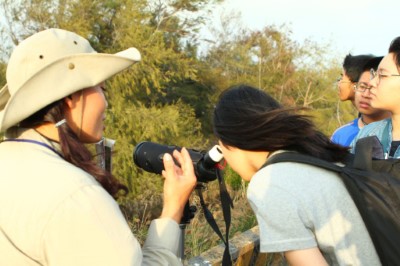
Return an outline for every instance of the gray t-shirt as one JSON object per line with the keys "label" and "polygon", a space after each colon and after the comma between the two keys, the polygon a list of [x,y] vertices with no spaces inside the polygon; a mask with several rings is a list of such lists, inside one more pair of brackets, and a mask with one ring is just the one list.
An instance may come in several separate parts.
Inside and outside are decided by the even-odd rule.
{"label": "gray t-shirt", "polygon": [[360,215],[354,203],[340,178],[337,174],[317,167],[296,163],[288,163],[284,162],[271,165],[263,168],[254,175],[248,187],[247,196],[251,206],[256,214],[260,230],[261,252],[280,252],[318,247],[327,261],[331,265],[366,265],[370,266],[381,265],[375,249]]}

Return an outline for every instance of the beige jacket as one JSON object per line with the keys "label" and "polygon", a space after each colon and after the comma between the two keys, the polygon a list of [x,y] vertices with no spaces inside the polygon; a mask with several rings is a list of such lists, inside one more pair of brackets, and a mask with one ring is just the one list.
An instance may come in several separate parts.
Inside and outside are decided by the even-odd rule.
{"label": "beige jacket", "polygon": [[[86,265],[107,266],[122,265],[182,265],[176,255],[178,250],[180,231],[178,224],[170,219],[158,219],[153,221],[149,229],[148,237],[142,249],[133,235],[116,202],[99,184],[91,175],[65,161],[55,152],[49,148],[36,143],[9,141],[0,143],[0,265],[4,266],[39,265]],[[19,130],[20,132],[9,132],[8,137],[33,140],[52,146],[55,150],[59,150],[57,144],[50,142],[32,130]]]}

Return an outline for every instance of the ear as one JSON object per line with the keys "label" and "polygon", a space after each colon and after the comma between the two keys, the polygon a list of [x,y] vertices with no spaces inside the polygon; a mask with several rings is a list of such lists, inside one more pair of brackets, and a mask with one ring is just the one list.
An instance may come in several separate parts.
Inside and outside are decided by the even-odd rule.
{"label": "ear", "polygon": [[72,95],[70,95],[64,98],[64,103],[65,101],[67,107],[71,109],[74,105],[72,98]]}
{"label": "ear", "polygon": [[78,91],[64,98],[64,100],[68,108],[72,109],[72,108],[76,107],[77,102],[80,100],[81,93],[83,93],[80,91]]}

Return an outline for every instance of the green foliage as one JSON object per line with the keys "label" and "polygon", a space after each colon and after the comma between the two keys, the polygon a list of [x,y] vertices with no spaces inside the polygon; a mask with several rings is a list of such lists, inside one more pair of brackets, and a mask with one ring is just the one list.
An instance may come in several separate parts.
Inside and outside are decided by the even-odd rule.
{"label": "green foliage", "polygon": [[224,179],[227,185],[229,185],[234,191],[238,191],[242,189],[245,189],[246,186],[244,181],[242,179],[237,173],[232,170],[232,168],[227,165],[224,171]]}
{"label": "green foliage", "polygon": [[0,62],[0,88],[2,88],[6,83],[6,64]]}
{"label": "green foliage", "polygon": [[[243,31],[234,33],[234,36],[225,36],[224,32],[220,33],[216,38],[218,42],[212,46],[203,61],[205,65],[203,69],[204,75],[211,78],[205,78],[211,82],[217,79],[220,83],[216,84],[220,90],[235,84],[242,83],[246,83],[264,89],[279,98],[282,91],[290,87],[291,76],[294,72],[295,68],[293,61],[296,55],[296,44],[292,41],[276,28],[272,27],[266,27],[260,31]],[[208,72],[206,66],[211,67]]]}
{"label": "green foliage", "polygon": [[142,105],[126,104],[114,104],[107,116],[107,124],[106,135],[116,139],[116,152],[114,162],[114,174],[120,178],[127,184],[133,196],[139,194],[143,191],[159,192],[162,184],[162,178],[142,171],[133,164],[132,157],[132,152],[137,144],[142,141],[151,141],[163,144],[182,146],[193,148],[204,149],[207,143],[204,140],[200,131],[201,125],[194,115],[193,109],[183,103],[179,103],[172,105],[146,107]]}
{"label": "green foliage", "polygon": [[253,31],[241,29],[232,32],[233,25],[238,25],[234,18],[230,17],[223,24],[223,28],[219,31],[214,29],[216,41],[202,60],[202,67],[199,71],[199,76],[202,83],[214,89],[208,99],[215,101],[220,92],[230,86],[242,83],[248,84],[264,90],[286,106],[297,106],[309,108],[318,126],[321,126],[322,131],[329,136],[335,129],[351,119],[355,112],[347,103],[339,103],[336,89],[334,82],[340,71],[338,62],[326,59],[324,52],[330,47],[321,47],[311,42],[305,42],[302,46],[290,39],[291,33],[284,27],[268,26],[259,31]]}
{"label": "green foliage", "polygon": [[202,132],[207,138],[211,140],[213,139],[212,130],[212,126],[211,124],[213,107],[214,103],[210,96],[213,95],[213,91],[211,87],[206,86],[198,82],[190,80],[188,80],[164,89],[165,96],[159,98],[158,102],[165,104],[173,104],[174,102],[181,101],[189,105],[193,108],[195,112],[195,116],[199,119],[202,125]]}

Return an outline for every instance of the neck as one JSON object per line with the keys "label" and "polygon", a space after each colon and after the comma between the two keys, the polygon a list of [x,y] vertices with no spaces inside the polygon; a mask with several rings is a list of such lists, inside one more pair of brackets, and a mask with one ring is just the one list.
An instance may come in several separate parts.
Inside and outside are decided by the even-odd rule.
{"label": "neck", "polygon": [[47,123],[35,127],[34,129],[39,133],[45,137],[54,141],[59,142],[59,139],[58,130],[53,123]]}
{"label": "neck", "polygon": [[372,115],[362,114],[360,118],[361,126],[361,127],[369,124],[373,122],[379,121],[387,118],[390,117],[390,113],[388,112],[383,112],[376,114]]}
{"label": "neck", "polygon": [[360,119],[359,120],[361,123],[362,127],[368,125],[370,122],[366,119],[365,119],[364,115],[361,115]]}
{"label": "neck", "polygon": [[247,157],[251,163],[250,163],[254,172],[254,173],[258,171],[265,162],[268,157],[269,157],[270,153],[265,151],[245,151]]}

